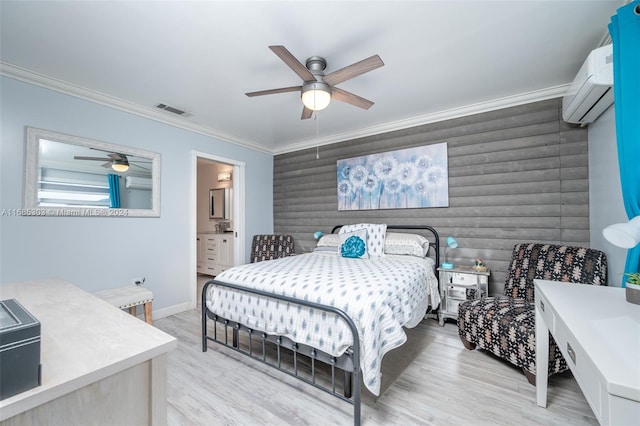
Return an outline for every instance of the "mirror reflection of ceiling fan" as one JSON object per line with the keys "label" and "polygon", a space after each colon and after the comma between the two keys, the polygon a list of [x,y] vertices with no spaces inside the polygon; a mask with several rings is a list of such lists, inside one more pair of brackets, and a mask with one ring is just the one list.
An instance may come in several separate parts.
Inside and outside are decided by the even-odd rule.
{"label": "mirror reflection of ceiling fan", "polygon": [[[115,171],[120,172],[127,172],[130,166],[137,167],[147,171],[151,170],[138,164],[151,164],[147,161],[139,161],[129,160],[126,154],[111,152],[105,157],[74,156],[74,160],[104,161],[107,161],[101,166],[107,168],[111,168]],[[95,147],[90,149],[96,149]]]}
{"label": "mirror reflection of ceiling fan", "polygon": [[246,96],[250,97],[290,92],[301,92],[302,101],[304,105],[301,119],[310,119],[314,111],[325,109],[332,98],[367,110],[375,103],[371,101],[334,86],[338,84],[383,66],[383,62],[379,56],[375,55],[330,73],[325,77],[324,73],[327,63],[323,57],[313,56],[307,59],[304,66],[283,46],[268,46],[271,50],[303,80],[302,86],[296,86],[246,93]]}

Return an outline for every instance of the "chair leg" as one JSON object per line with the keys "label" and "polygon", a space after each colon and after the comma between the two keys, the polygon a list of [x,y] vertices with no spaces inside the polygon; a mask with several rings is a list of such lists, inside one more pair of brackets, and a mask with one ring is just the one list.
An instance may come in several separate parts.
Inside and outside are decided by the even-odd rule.
{"label": "chair leg", "polygon": [[536,375],[530,372],[524,368],[522,368],[524,374],[528,381],[531,385],[536,386]]}
{"label": "chair leg", "polygon": [[464,346],[467,350],[473,350],[476,348],[476,344],[468,341],[461,336],[459,336]]}

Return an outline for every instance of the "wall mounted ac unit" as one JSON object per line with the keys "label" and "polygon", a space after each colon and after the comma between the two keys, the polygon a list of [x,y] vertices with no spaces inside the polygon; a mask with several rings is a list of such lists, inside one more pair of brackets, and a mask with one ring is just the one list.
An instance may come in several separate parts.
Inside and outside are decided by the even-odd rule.
{"label": "wall mounted ac unit", "polygon": [[613,89],[613,68],[612,45],[610,44],[594,50],[590,53],[579,71],[563,99],[563,118],[566,122],[580,124],[592,123],[608,108],[612,105],[614,100]]}
{"label": "wall mounted ac unit", "polygon": [[128,189],[139,189],[152,190],[152,179],[148,178],[144,178],[131,176],[125,176],[125,187]]}

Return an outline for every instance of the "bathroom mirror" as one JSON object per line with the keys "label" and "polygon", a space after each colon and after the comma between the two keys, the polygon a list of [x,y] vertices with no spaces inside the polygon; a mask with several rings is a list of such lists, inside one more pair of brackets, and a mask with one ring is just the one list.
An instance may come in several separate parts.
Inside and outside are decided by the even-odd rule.
{"label": "bathroom mirror", "polygon": [[160,154],[156,153],[35,128],[26,127],[25,174],[23,200],[25,214],[37,216],[94,216],[117,217],[160,217]]}
{"label": "bathroom mirror", "polygon": [[230,219],[230,209],[231,205],[230,198],[230,188],[220,188],[216,189],[210,189],[210,193],[209,216],[210,219]]}

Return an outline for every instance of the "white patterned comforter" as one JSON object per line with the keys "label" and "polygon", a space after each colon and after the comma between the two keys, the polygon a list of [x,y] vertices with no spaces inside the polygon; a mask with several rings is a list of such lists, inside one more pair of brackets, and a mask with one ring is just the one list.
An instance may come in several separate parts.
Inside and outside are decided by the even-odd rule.
{"label": "white patterned comforter", "polygon": [[[413,328],[424,318],[430,299],[433,308],[438,307],[440,299],[432,259],[409,256],[388,255],[382,258],[370,259],[350,259],[339,256],[334,252],[316,252],[274,260],[233,267],[216,276],[216,280],[336,307],[343,310],[354,322],[359,332],[361,352],[361,367],[364,383],[372,393],[379,395],[381,377],[380,368],[384,354],[406,342],[406,335],[401,327]],[[221,287],[211,286],[207,294],[207,308],[214,313],[257,330],[288,337],[296,342],[312,346],[334,356],[339,356],[352,345],[352,335],[344,321],[334,314],[322,313],[284,302],[271,300]]]}

